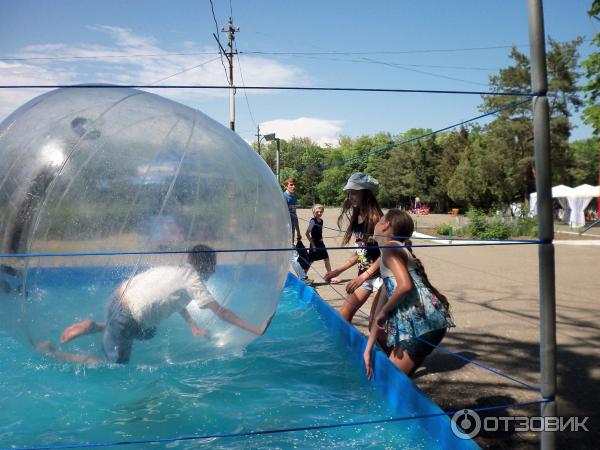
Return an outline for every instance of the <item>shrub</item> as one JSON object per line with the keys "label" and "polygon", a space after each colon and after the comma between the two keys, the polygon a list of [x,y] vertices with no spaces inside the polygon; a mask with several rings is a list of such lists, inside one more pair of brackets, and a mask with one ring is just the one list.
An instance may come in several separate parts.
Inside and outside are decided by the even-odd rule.
{"label": "shrub", "polygon": [[515,228],[515,234],[519,236],[523,236],[536,237],[538,232],[538,226],[536,217],[520,217],[517,222]]}
{"label": "shrub", "polygon": [[441,235],[442,236],[448,236],[451,234],[452,230],[452,225],[448,224],[439,224],[435,229],[437,234]]}
{"label": "shrub", "polygon": [[508,223],[501,218],[496,218],[490,219],[480,210],[471,210],[466,213],[469,220],[466,230],[473,238],[488,240],[502,240],[510,238],[512,236],[535,236],[537,232],[537,222],[535,218],[521,217],[512,223]]}
{"label": "shrub", "polygon": [[486,223],[485,230],[480,234],[480,238],[486,240],[499,240],[508,239],[513,233],[513,227],[509,224],[504,223],[500,220],[493,220]]}
{"label": "shrub", "polygon": [[469,220],[469,224],[467,225],[466,230],[469,233],[475,238],[481,238],[482,234],[486,232],[488,224],[488,220],[483,211],[477,209],[473,209],[468,211],[466,215]]}

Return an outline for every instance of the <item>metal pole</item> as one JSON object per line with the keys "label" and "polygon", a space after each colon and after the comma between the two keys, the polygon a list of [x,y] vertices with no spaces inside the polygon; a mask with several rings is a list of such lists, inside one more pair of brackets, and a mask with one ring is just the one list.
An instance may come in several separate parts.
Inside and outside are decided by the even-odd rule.
{"label": "metal pole", "polygon": [[276,175],[278,183],[279,185],[280,183],[280,140],[278,137],[276,140]]}
{"label": "metal pole", "polygon": [[[551,184],[552,179],[549,143],[549,106],[547,96],[547,81],[544,26],[541,0],[528,0],[529,34],[531,53],[531,78],[532,90],[536,95],[533,99],[533,125],[536,177],[538,221],[538,238],[544,242],[538,246],[540,313],[540,343],[541,395],[549,402],[541,403],[541,417],[556,417],[556,315],[555,292],[555,262],[553,240],[554,231],[553,226]],[[542,450],[555,450],[555,433],[550,431],[542,431],[540,437]]]}

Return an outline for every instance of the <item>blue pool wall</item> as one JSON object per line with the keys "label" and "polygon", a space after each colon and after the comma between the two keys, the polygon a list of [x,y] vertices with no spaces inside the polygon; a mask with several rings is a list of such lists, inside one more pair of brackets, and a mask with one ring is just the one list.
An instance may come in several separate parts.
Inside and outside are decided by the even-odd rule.
{"label": "blue pool wall", "polygon": [[[419,420],[420,424],[435,441],[439,442],[440,448],[451,449],[477,449],[481,448],[471,439],[460,439],[452,433],[450,418],[415,385],[406,375],[393,365],[382,351],[377,350],[374,362],[374,376],[372,380],[384,395],[395,417],[427,416],[434,415],[430,417],[418,418],[406,420]],[[290,273],[285,286],[291,287],[299,292],[301,301],[307,305],[315,307],[331,333],[341,336],[357,359],[358,370],[364,371],[363,355],[368,339],[347,322],[311,288]]]}

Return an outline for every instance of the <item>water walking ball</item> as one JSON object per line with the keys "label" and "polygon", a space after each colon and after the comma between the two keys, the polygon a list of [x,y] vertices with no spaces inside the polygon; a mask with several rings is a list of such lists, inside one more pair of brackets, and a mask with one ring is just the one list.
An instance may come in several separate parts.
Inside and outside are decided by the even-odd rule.
{"label": "water walking ball", "polygon": [[[289,252],[249,251],[289,246],[290,220],[279,186],[269,167],[239,136],[198,111],[159,96],[139,90],[110,87],[79,87],[53,90],[26,103],[0,124],[0,339],[3,331],[37,349],[42,344],[64,352],[102,356],[102,334],[85,336],[61,346],[58,341],[62,331],[71,324],[88,319],[103,323],[108,299],[137,274],[157,266],[182,266],[187,262],[188,250],[200,243],[217,250],[215,272],[206,283],[215,300],[252,326],[260,326],[275,310],[287,272]],[[210,338],[194,336],[178,313],[159,323],[153,339],[134,341],[132,362],[194,360],[195,354],[246,346],[256,335],[220,319],[208,309],[199,309],[193,302],[187,307],[193,319],[210,333]]]}

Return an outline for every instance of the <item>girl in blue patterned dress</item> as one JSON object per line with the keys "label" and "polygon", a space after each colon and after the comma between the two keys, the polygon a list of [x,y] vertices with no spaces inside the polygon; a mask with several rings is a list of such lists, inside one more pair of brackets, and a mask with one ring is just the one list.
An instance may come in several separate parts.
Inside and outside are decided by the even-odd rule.
{"label": "girl in blue patterned dress", "polygon": [[410,247],[411,243],[409,239],[414,230],[414,224],[407,212],[392,208],[375,226],[375,236],[382,252],[380,270],[386,289],[386,296],[379,301],[364,356],[368,378],[372,377],[372,349],[381,333],[385,332],[387,346],[391,349],[389,360],[410,377],[435,347],[428,344],[438,345],[445,336],[447,328],[455,327],[449,312],[449,302],[429,281],[423,266]]}

